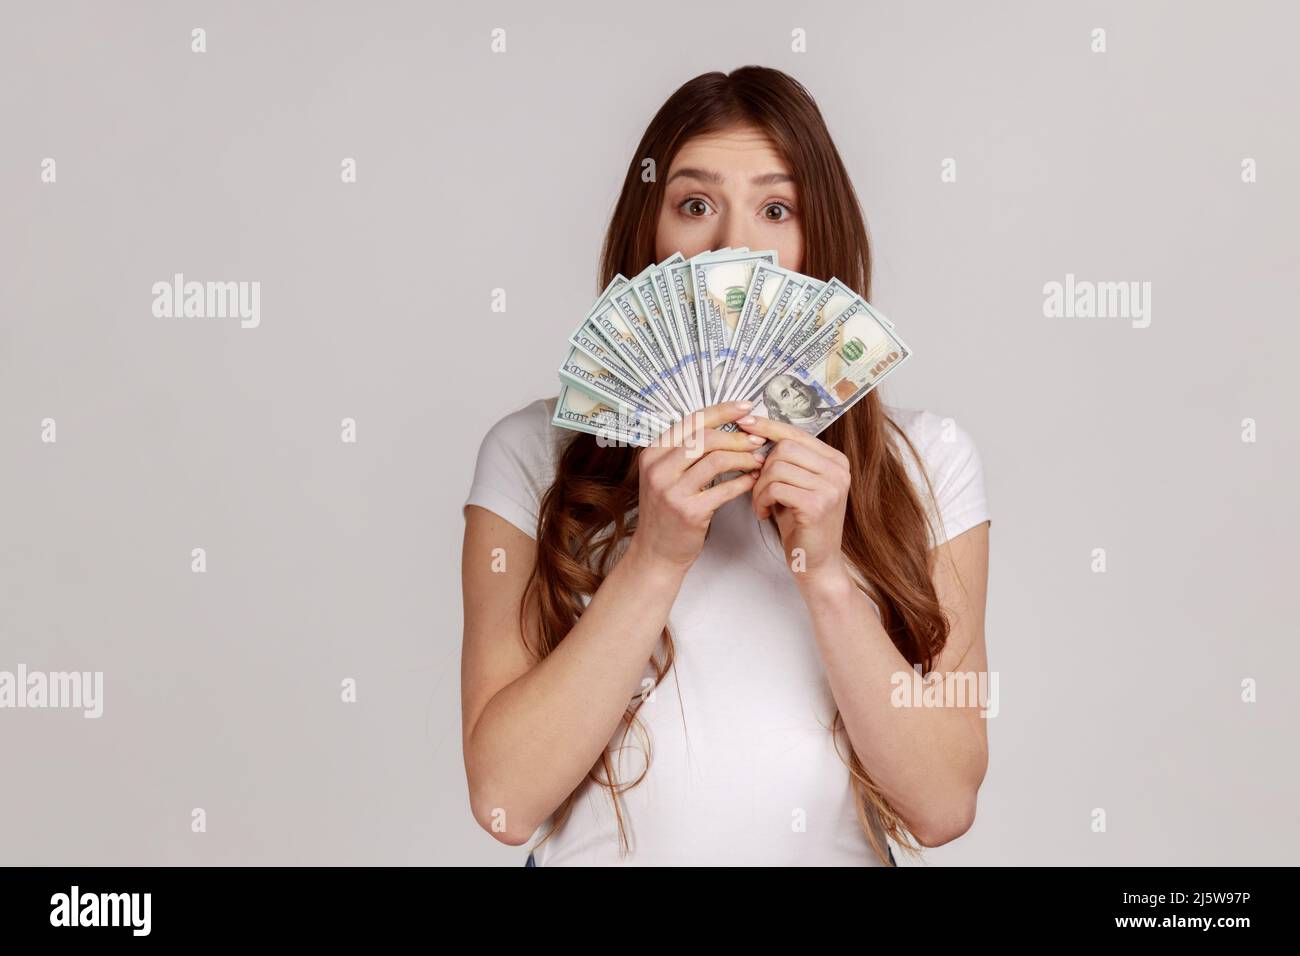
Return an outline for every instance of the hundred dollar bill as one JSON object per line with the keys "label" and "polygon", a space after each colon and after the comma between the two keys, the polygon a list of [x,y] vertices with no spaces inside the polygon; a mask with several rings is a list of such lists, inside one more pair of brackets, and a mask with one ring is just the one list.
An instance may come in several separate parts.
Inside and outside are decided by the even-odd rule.
{"label": "hundred dollar bill", "polygon": [[551,422],[558,426],[591,434],[608,441],[645,447],[651,444],[658,430],[632,408],[589,393],[575,385],[563,384]]}
{"label": "hundred dollar bill", "polygon": [[578,328],[570,337],[571,353],[562,366],[567,367],[572,360],[572,351],[574,350],[599,364],[624,383],[646,403],[658,409],[660,413],[671,417],[674,413],[670,402],[664,397],[662,386],[657,382],[646,384],[640,378],[588,321]]}
{"label": "hundred dollar bill", "polygon": [[703,252],[688,261],[678,252],[661,265],[665,288],[665,303],[677,329],[685,367],[694,384],[694,398],[699,408],[705,405],[702,383],[703,374],[699,353],[700,334],[691,275],[691,263],[726,257],[735,253],[742,253],[750,251],[743,247],[739,249],[725,249]]}
{"label": "hundred dollar bill", "polygon": [[[609,296],[628,285],[628,279],[620,274],[616,274],[601,292],[596,301],[578,325],[574,335],[588,326],[592,318],[608,301]],[[574,336],[570,336],[571,343]]]}
{"label": "hundred dollar bill", "polygon": [[667,265],[663,270],[668,292],[668,305],[672,312],[681,336],[684,365],[688,373],[695,380],[698,407],[705,406],[702,382],[703,375],[699,352],[698,317],[695,306],[693,290],[691,283],[691,269],[689,261]]}
{"label": "hundred dollar bill", "polygon": [[[842,310],[860,296],[837,278],[832,278],[823,288],[808,309],[808,313],[804,318],[812,318],[812,332],[818,330],[828,321],[839,315]],[[872,308],[876,317],[890,329],[894,328],[893,322]]]}
{"label": "hundred dollar bill", "polygon": [[671,339],[662,339],[659,330],[653,326],[649,314],[638,292],[638,286],[649,282],[649,273],[654,269],[652,265],[634,278],[626,288],[616,291],[610,299],[612,307],[617,310],[625,325],[633,332],[646,355],[655,367],[666,387],[676,398],[680,407],[686,411],[692,406],[682,376],[682,361],[675,355]]}
{"label": "hundred dollar bill", "polygon": [[[570,339],[571,348],[603,366],[626,383],[634,387],[641,396],[653,404],[664,404],[655,398],[656,387],[639,385],[641,379],[614,352],[603,337],[588,332],[589,326],[578,329]],[[574,345],[574,339],[579,343]]]}
{"label": "hundred dollar bill", "polygon": [[574,346],[558,372],[562,381],[576,386],[585,392],[631,408],[652,425],[661,431],[672,420],[649,401],[644,388],[640,390],[587,353]]}
{"label": "hundred dollar bill", "polygon": [[771,346],[777,339],[783,323],[798,303],[808,301],[813,293],[807,287],[809,279],[797,273],[792,273],[781,288],[748,349],[738,354],[733,365],[730,382],[723,385],[728,399],[743,394],[745,385],[765,366]]}
{"label": "hundred dollar bill", "polygon": [[756,404],[755,413],[792,424],[815,436],[821,432],[907,360],[912,353],[883,318],[865,300],[855,296],[854,301],[844,309],[804,346],[788,369],[770,377],[752,397]]}
{"label": "hundred dollar bill", "polygon": [[844,310],[857,295],[837,279],[833,278],[823,286],[795,320],[788,325],[783,341],[777,344],[775,360],[768,365],[767,378],[773,373],[783,371],[789,367],[797,353],[834,317]]}
{"label": "hundred dollar bill", "polygon": [[692,407],[702,407],[703,403],[696,370],[694,349],[686,347],[684,326],[679,322],[677,312],[673,307],[667,272],[669,267],[683,263],[685,259],[679,252],[646,271],[646,279],[633,285],[651,325],[667,350],[671,350],[675,360],[673,364],[679,381]]}
{"label": "hundred dollar bill", "polygon": [[703,391],[706,404],[713,404],[721,386],[721,373],[728,357],[733,332],[745,303],[745,297],[754,269],[761,263],[778,265],[776,251],[751,252],[710,259],[693,258],[690,262],[693,292],[698,321],[699,351],[701,358]]}
{"label": "hundred dollar bill", "polygon": [[[620,309],[614,304],[610,295],[604,298],[580,331],[596,334],[605,341],[631,371],[637,374],[643,384],[655,387],[655,394],[662,397],[675,414],[684,414],[690,410],[670,385],[668,373],[658,368],[642,347],[640,338],[627,324]],[[579,344],[571,338],[571,344]]]}
{"label": "hundred dollar bill", "polygon": [[797,273],[761,262],[754,270],[729,349],[729,354],[724,364],[717,401],[730,400],[733,388],[752,365],[755,349],[765,329],[775,317],[785,309],[794,293],[800,286]]}
{"label": "hundred dollar bill", "polygon": [[797,327],[799,318],[814,298],[825,286],[825,282],[804,276],[802,286],[792,298],[781,314],[776,316],[763,337],[764,341],[759,347],[757,355],[746,378],[735,389],[736,395],[746,395],[759,383],[773,372],[782,355],[782,349],[793,330]]}
{"label": "hundred dollar bill", "polygon": [[[750,385],[787,369],[793,361],[796,354],[851,303],[858,300],[860,296],[839,280],[833,277],[828,283],[819,284],[816,296],[802,309],[798,317],[787,325],[779,342],[770,352],[770,357],[764,368],[761,376],[751,381]],[[868,304],[869,308],[879,321],[892,330],[895,324]]]}
{"label": "hundred dollar bill", "polygon": [[661,415],[672,417],[680,414],[666,395],[662,383],[656,378],[648,378],[636,369],[625,353],[612,344],[593,321],[593,316],[607,303],[609,294],[627,285],[627,280],[618,275],[606,288],[588,316],[569,338],[568,343],[574,348],[598,362],[619,377],[647,403],[659,409]]}

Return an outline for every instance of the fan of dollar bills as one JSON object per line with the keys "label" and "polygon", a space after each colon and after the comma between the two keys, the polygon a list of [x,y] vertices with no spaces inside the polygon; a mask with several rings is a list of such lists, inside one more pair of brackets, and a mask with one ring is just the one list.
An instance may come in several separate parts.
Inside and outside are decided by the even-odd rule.
{"label": "fan of dollar bills", "polygon": [[911,355],[888,319],[836,278],[825,282],[779,267],[775,251],[723,250],[702,253],[688,260],[679,253],[629,279],[616,275],[568,341],[569,351],[559,372],[562,386],[552,421],[558,426],[593,434],[611,443],[647,446],[673,423],[706,406],[729,401],[752,400],[757,414],[788,422],[816,436]]}

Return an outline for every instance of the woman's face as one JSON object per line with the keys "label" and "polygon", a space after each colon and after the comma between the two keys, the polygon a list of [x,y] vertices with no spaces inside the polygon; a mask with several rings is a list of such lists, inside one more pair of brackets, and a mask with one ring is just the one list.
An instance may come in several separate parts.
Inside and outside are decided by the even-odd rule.
{"label": "woman's face", "polygon": [[780,266],[802,272],[803,237],[796,189],[787,165],[766,133],[748,126],[689,139],[679,150],[668,171],[664,199],[659,214],[656,238],[656,261],[662,261],[677,251],[688,258],[704,251],[726,247],[747,247],[756,251],[775,249]]}

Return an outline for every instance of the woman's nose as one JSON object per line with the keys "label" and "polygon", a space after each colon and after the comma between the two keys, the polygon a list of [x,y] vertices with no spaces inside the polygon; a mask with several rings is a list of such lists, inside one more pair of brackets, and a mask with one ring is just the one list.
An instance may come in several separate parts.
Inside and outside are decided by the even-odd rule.
{"label": "woman's nose", "polygon": [[739,248],[751,246],[748,224],[739,217],[728,215],[721,224],[717,248],[727,247],[734,248]]}

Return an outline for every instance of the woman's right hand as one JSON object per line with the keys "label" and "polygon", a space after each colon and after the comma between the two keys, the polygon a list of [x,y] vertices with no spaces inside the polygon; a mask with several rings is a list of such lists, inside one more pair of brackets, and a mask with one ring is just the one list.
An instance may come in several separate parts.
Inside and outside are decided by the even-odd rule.
{"label": "woman's right hand", "polygon": [[[753,405],[747,402],[730,402],[705,408],[680,421],[638,454],[639,496],[637,526],[627,553],[636,553],[637,559],[684,572],[699,556],[714,512],[722,505],[752,489],[763,460],[754,453],[766,440],[742,431],[720,432],[717,427],[747,416]],[[741,475],[706,488],[716,477],[730,471],[742,471]]]}

